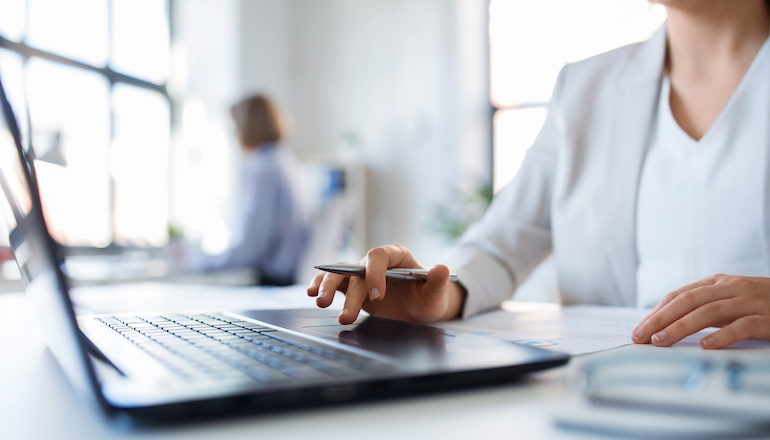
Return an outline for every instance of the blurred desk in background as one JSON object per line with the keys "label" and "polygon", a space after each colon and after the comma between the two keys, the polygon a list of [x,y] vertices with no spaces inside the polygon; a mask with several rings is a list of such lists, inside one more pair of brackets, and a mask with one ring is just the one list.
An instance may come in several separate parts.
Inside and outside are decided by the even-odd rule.
{"label": "blurred desk in background", "polygon": [[[171,284],[226,286],[252,286],[257,284],[258,277],[252,270],[233,270],[202,273],[194,273],[184,270],[165,255],[155,253],[145,250],[138,250],[115,253],[95,253],[91,255],[79,255],[67,256],[65,260],[65,272],[68,276],[71,286],[97,286],[153,282],[160,282]],[[0,261],[0,293],[22,291],[24,287],[15,260]]]}
{"label": "blurred desk in background", "polygon": [[[521,381],[490,387],[369,402],[362,402],[267,414],[256,414],[233,418],[218,418],[161,427],[126,426],[109,421],[96,408],[83,403],[75,394],[47,348],[40,329],[23,293],[0,294],[0,437],[10,439],[189,439],[227,438],[232,439],[335,439],[360,435],[368,439],[434,438],[443,439],[492,438],[561,439],[618,438],[626,428],[644,438],[645,429],[678,435],[682,438],[698,438],[708,434],[729,438],[739,434],[740,425],[729,421],[664,413],[592,406],[570,387],[570,378],[579,377],[585,363],[606,359],[626,359],[630,356],[653,357],[686,354],[714,359],[770,358],[770,348],[760,348],[707,352],[695,347],[663,349],[649,346],[630,345],[604,352],[578,356],[566,366],[533,374]],[[284,288],[220,287],[180,284],[141,283],[94,288],[86,287],[75,289],[74,299],[80,312],[104,312],[152,310],[314,307],[314,299],[307,297],[303,286]],[[565,429],[556,424],[574,422],[576,418],[587,421],[586,425]],[[527,304],[525,309],[534,310],[537,305]],[[766,431],[756,435],[760,438],[770,433]],[[340,308],[339,298],[332,307]]]}
{"label": "blurred desk in background", "polygon": [[183,269],[180,265],[167,255],[154,253],[144,250],[138,250],[109,255],[81,255],[67,256],[65,260],[65,271],[73,285],[78,286],[109,285],[153,281],[161,281],[167,283],[199,284],[229,286],[254,286],[257,282],[257,277],[253,270],[232,270],[201,273],[192,273]]}

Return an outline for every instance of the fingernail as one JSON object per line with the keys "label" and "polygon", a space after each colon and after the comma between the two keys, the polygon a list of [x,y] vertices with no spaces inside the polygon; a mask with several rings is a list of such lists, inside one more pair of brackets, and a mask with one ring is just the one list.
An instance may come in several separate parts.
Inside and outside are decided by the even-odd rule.
{"label": "fingernail", "polygon": [[635,329],[632,334],[633,339],[639,341],[637,340],[642,340],[644,336],[644,329],[640,326]]}
{"label": "fingernail", "polygon": [[373,301],[380,297],[380,292],[378,288],[377,287],[373,287],[371,290],[369,296],[371,301],[372,300]]}
{"label": "fingernail", "polygon": [[341,312],[339,316],[342,316],[347,314],[348,313],[348,309],[346,308],[344,308]]}
{"label": "fingernail", "polygon": [[652,336],[653,343],[654,342],[659,343],[663,341],[666,337],[666,333],[663,331],[661,331]]}
{"label": "fingernail", "polygon": [[313,280],[309,283],[308,288],[309,289],[310,289],[314,287],[315,283],[315,281]]}
{"label": "fingernail", "polygon": [[707,348],[713,345],[715,341],[714,340],[712,337],[706,337],[701,341],[701,345],[705,348]]}
{"label": "fingernail", "polygon": [[319,290],[319,295],[318,295],[320,298],[324,298],[326,296],[326,292],[322,290],[320,292]]}

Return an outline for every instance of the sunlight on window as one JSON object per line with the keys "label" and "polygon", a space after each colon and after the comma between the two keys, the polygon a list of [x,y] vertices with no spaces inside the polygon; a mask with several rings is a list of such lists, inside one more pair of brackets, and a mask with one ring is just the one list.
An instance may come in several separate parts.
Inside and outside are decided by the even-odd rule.
{"label": "sunlight on window", "polygon": [[[495,181],[494,192],[498,191],[515,176],[521,165],[528,148],[534,141],[544,121],[547,112],[545,107],[536,107],[497,111],[494,120],[494,171]],[[511,145],[518,145],[524,148],[506,148]]]}
{"label": "sunlight on window", "polygon": [[108,3],[104,0],[29,0],[29,20],[28,43],[33,46],[99,66],[106,64],[109,51],[108,24]]}
{"label": "sunlight on window", "polygon": [[[22,58],[16,53],[0,49],[0,71],[2,74],[2,83],[8,99],[14,111],[15,115],[26,115],[26,102],[23,92],[23,65]],[[27,117],[16,117],[23,137],[27,131]],[[8,234],[0,234],[0,246],[8,246]],[[12,163],[10,159],[4,157],[0,159],[0,167]],[[0,204],[6,203],[6,206],[0,208],[1,213],[3,209],[8,207],[4,197],[0,197]],[[0,222],[3,228],[7,227],[4,222]],[[22,145],[27,141],[22,138]],[[11,265],[0,265],[4,268]],[[4,276],[0,271],[0,279]]]}
{"label": "sunlight on window", "polygon": [[498,109],[494,122],[494,186],[496,191],[503,187],[517,172],[526,151],[531,145],[545,120],[545,107],[549,100],[559,72],[566,63],[580,60],[628,44],[646,39],[665,21],[665,10],[659,5],[654,5],[645,0],[544,0],[534,1],[490,0],[490,62],[491,102]]}
{"label": "sunlight on window", "polygon": [[114,88],[113,99],[115,137],[110,148],[110,172],[114,182],[115,212],[115,243],[145,246],[161,246],[167,241],[169,148],[170,138],[170,109],[166,99],[157,93],[125,85],[118,85]]}
{"label": "sunlight on window", "polygon": [[168,76],[170,60],[168,18],[166,8],[166,2],[154,0],[113,0],[112,59],[112,65],[114,69],[125,73],[138,76],[154,82],[164,82]]}
{"label": "sunlight on window", "polygon": [[26,22],[25,17],[26,13],[25,8],[25,0],[2,0],[2,13],[0,13],[0,35],[11,40],[20,41],[23,35],[25,22]]}
{"label": "sunlight on window", "polygon": [[66,246],[105,247],[112,245],[160,246],[167,242],[169,213],[171,105],[164,86],[169,77],[170,61],[169,0],[0,0],[0,36],[12,41],[0,50],[0,68],[5,89],[18,120],[24,147],[31,148],[38,174],[44,213],[53,237]]}
{"label": "sunlight on window", "polygon": [[14,139],[8,130],[3,129],[0,133],[0,171],[4,177],[2,191],[10,191],[10,197],[0,197],[0,215],[5,216],[4,226],[8,225],[11,229],[15,228],[28,213],[31,209],[32,201],[26,188],[26,183],[23,166],[17,156],[17,152]]}
{"label": "sunlight on window", "polygon": [[28,131],[28,125],[26,100],[24,92],[24,67],[22,57],[16,53],[0,49],[0,71],[5,92],[15,114],[22,138],[22,144],[26,149],[29,141],[26,138]]}
{"label": "sunlight on window", "polygon": [[184,225],[185,238],[199,243],[206,253],[217,253],[225,250],[231,239],[229,227],[227,220],[230,216],[231,196],[234,190],[229,177],[232,173],[232,133],[213,117],[209,113],[203,102],[198,99],[192,98],[185,101],[181,107],[179,133],[183,134],[174,142],[173,185],[173,192],[175,196],[172,207],[172,220]]}
{"label": "sunlight on window", "polygon": [[52,234],[59,240],[71,244],[102,246],[109,244],[111,238],[110,225],[110,194],[106,147],[110,140],[109,101],[108,83],[102,76],[88,72],[35,59],[30,61],[27,68],[28,104],[33,131],[32,136],[41,190],[41,194]]}
{"label": "sunlight on window", "polygon": [[658,5],[652,5],[646,0],[551,0],[529,1],[492,0],[490,4],[490,34],[492,98],[497,106],[509,106],[527,102],[547,102],[559,71],[564,64],[582,59],[631,43],[647,39],[662,23],[665,18],[665,11]]}

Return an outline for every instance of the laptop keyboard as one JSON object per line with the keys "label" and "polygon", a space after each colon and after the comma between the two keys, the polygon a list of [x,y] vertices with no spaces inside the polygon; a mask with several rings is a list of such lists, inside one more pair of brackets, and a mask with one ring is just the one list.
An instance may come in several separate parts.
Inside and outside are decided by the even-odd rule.
{"label": "laptop keyboard", "polygon": [[266,326],[220,314],[170,314],[153,316],[119,316],[96,318],[101,322],[118,333],[184,379],[193,381],[208,378],[216,380],[235,381],[247,378],[262,384],[279,384],[294,381],[317,381],[327,379],[393,371],[394,367],[390,364],[342,350]]}

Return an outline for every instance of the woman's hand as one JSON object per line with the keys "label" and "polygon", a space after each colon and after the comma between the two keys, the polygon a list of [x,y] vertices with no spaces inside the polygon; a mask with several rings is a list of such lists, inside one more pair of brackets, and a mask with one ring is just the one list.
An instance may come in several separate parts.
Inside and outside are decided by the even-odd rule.
{"label": "woman's hand", "polygon": [[633,332],[632,339],[635,343],[652,343],[657,346],[669,346],[707,327],[721,327],[721,329],[701,339],[701,347],[711,349],[722,348],[745,339],[754,338],[770,341],[770,278],[715,275],[683,287],[667,295]]}
{"label": "woman's hand", "polygon": [[342,312],[339,317],[339,323],[349,324],[355,321],[362,308],[373,315],[400,320],[422,322],[431,322],[453,318],[459,315],[465,296],[463,289],[456,283],[449,281],[449,270],[446,266],[438,265],[430,269],[426,281],[385,280],[385,270],[391,268],[421,268],[410,251],[402,245],[390,245],[371,249],[360,263],[366,266],[366,277],[352,277],[331,273],[319,274],[311,282],[307,291],[309,296],[317,297],[316,304],[323,308],[330,306],[337,291],[345,292],[345,300]]}

